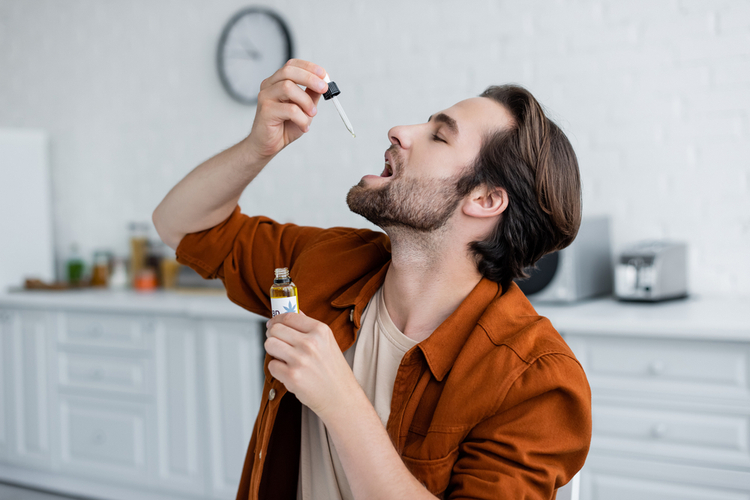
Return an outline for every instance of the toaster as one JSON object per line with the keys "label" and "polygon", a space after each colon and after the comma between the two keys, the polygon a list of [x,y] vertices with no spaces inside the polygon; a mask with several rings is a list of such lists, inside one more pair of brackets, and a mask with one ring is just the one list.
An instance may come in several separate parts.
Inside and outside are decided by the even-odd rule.
{"label": "toaster", "polygon": [[624,250],[616,261],[615,274],[615,294],[618,299],[628,301],[643,301],[654,302],[685,297],[687,296],[687,249],[686,244],[678,242],[658,241],[645,241],[636,244]]}

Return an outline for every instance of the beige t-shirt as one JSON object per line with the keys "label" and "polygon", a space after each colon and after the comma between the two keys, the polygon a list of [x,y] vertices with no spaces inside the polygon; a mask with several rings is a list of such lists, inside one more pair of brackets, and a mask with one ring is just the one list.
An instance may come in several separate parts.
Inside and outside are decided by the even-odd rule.
{"label": "beige t-shirt", "polygon": [[[370,300],[362,316],[362,324],[355,343],[344,354],[357,380],[375,409],[385,428],[389,416],[393,388],[398,368],[405,353],[418,343],[407,337],[397,329],[387,312],[381,287]],[[353,496],[341,463],[326,428],[314,412],[302,404],[301,445],[297,500],[351,500]]]}

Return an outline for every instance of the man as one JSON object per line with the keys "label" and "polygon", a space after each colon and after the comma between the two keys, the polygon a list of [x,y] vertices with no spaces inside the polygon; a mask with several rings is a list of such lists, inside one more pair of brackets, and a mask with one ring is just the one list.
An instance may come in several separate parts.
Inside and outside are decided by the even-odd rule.
{"label": "man", "polygon": [[322,67],[293,59],[262,83],[253,127],[248,138],[197,167],[172,189],[154,212],[153,221],[162,239],[177,251],[177,258],[207,278],[222,278],[230,300],[251,311],[270,317],[269,290],[276,267],[288,267],[300,291],[300,314],[281,314],[268,321],[263,397],[248,450],[237,499],[334,499],[509,498],[548,499],[582,467],[589,447],[591,429],[590,394],[584,371],[547,319],[539,317],[512,280],[547,252],[565,247],[575,238],[580,221],[580,181],[572,146],[529,93],[517,86],[495,87],[431,116],[425,124],[391,128],[383,173],[365,176],[347,195],[348,206],[383,229],[385,233],[343,228],[320,229],[241,215],[237,202],[245,187],[276,154],[307,131],[326,86]]}

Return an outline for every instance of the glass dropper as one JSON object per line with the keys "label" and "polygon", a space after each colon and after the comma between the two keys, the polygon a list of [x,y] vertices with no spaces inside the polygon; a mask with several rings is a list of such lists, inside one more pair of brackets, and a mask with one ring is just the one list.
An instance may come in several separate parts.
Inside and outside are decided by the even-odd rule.
{"label": "glass dropper", "polygon": [[324,80],[328,85],[328,91],[322,95],[326,101],[327,100],[333,99],[334,104],[341,118],[351,135],[356,138],[353,128],[344,110],[336,96],[341,93],[335,82],[332,82],[327,73],[324,78]]}

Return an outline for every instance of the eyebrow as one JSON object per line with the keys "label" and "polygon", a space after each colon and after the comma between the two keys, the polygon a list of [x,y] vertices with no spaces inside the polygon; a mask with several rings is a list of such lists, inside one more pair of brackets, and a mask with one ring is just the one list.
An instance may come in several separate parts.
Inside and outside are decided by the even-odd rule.
{"label": "eyebrow", "polygon": [[434,119],[436,122],[445,124],[448,128],[454,135],[458,135],[459,131],[457,122],[452,118],[446,114],[441,112],[436,115],[429,116],[428,123]]}

